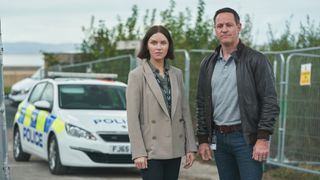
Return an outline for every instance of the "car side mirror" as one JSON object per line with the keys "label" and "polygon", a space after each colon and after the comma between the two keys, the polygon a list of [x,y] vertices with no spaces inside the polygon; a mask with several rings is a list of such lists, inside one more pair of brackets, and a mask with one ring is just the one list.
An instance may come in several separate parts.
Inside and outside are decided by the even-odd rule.
{"label": "car side mirror", "polygon": [[49,102],[45,100],[39,100],[41,101],[36,101],[34,104],[34,106],[37,108],[35,109],[44,110],[50,112],[51,112],[51,106]]}

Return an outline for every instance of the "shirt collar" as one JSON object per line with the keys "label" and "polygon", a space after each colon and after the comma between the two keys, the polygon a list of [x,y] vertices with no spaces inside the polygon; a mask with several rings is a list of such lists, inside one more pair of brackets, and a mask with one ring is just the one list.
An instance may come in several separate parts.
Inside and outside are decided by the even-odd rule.
{"label": "shirt collar", "polygon": [[[224,61],[223,55],[223,51],[222,48],[220,48],[218,60],[223,61]],[[234,53],[232,53],[226,62],[228,62],[232,60],[233,58],[234,60],[233,54]]]}
{"label": "shirt collar", "polygon": [[[159,73],[159,69],[154,66],[150,61],[149,59],[148,61],[147,61],[153,73]],[[164,62],[164,69],[166,73],[170,68],[169,62],[168,64],[166,60]]]}
{"label": "shirt collar", "polygon": [[219,59],[220,61],[223,60],[223,55],[222,48],[220,48],[219,55],[218,61]]}

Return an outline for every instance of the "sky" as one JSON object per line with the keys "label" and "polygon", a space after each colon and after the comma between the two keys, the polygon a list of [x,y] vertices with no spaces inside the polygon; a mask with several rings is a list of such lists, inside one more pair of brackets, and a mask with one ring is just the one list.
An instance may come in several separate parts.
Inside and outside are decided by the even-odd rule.
{"label": "sky", "polygon": [[[152,0],[0,0],[0,13],[2,33],[2,42],[31,42],[52,43],[56,44],[63,43],[72,43],[79,44],[85,36],[80,27],[84,26],[89,27],[91,16],[95,16],[96,24],[98,20],[104,20],[108,27],[113,27],[118,23],[117,16],[121,17],[124,22],[131,14],[131,9],[133,5],[137,5],[139,10],[139,21],[141,22],[146,10],[156,8],[158,12],[164,10],[169,7],[169,0],[160,0],[156,1]],[[205,14],[206,17],[212,19],[216,10],[225,7],[230,7],[238,11],[240,18],[244,19],[245,14],[249,14],[253,23],[253,43],[257,44],[261,44],[267,41],[267,36],[268,24],[271,24],[273,31],[278,35],[284,32],[286,21],[291,20],[291,24],[290,28],[293,32],[298,31],[301,22],[305,24],[307,14],[319,27],[320,15],[320,0],[205,0],[206,5]],[[176,4],[176,13],[184,11],[186,7],[190,8],[194,18],[196,16],[198,0],[175,0]],[[155,24],[162,24],[158,20]]]}

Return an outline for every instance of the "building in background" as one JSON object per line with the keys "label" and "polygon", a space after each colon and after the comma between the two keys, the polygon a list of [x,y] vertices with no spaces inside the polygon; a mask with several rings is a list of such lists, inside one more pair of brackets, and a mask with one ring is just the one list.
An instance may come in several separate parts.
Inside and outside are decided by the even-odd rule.
{"label": "building in background", "polygon": [[27,77],[31,77],[39,68],[44,66],[43,55],[41,54],[4,54],[3,57],[4,78],[4,85],[6,89],[9,88],[15,83]]}
{"label": "building in background", "polygon": [[44,67],[49,67],[52,63],[54,64],[65,65],[70,64],[79,63],[81,58],[81,53],[67,53],[63,52],[61,53],[46,53],[47,57],[41,54],[14,54],[4,55],[4,63],[3,61],[4,67],[4,86],[9,89],[13,84],[21,80],[32,76],[39,68]]}
{"label": "building in background", "polygon": [[[13,84],[25,78],[30,77],[41,67],[45,67],[46,63],[44,54],[62,54],[62,56],[59,56],[55,59],[58,59],[58,63],[72,63],[74,62],[73,58],[69,58],[69,55],[65,56],[63,54],[72,54],[78,50],[77,45],[72,43],[56,44],[45,43],[27,42],[4,42],[3,66],[4,68],[4,85],[6,89],[10,89]],[[71,52],[69,53],[57,53],[59,52]],[[45,53],[49,51],[51,53]]]}

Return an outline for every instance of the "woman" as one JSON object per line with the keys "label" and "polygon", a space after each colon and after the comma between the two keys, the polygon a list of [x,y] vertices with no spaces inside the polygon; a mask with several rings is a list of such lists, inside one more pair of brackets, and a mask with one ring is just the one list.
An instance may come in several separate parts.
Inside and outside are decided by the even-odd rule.
{"label": "woman", "polygon": [[127,111],[129,134],[133,159],[136,167],[141,170],[142,176],[144,180],[178,180],[181,158],[186,155],[185,168],[191,167],[195,157],[196,148],[194,135],[188,103],[184,93],[183,76],[181,70],[169,65],[166,59],[174,59],[173,43],[170,34],[166,28],[162,26],[153,26],[148,30],[143,39],[138,57],[143,60],[141,65],[129,73],[127,92]]}

